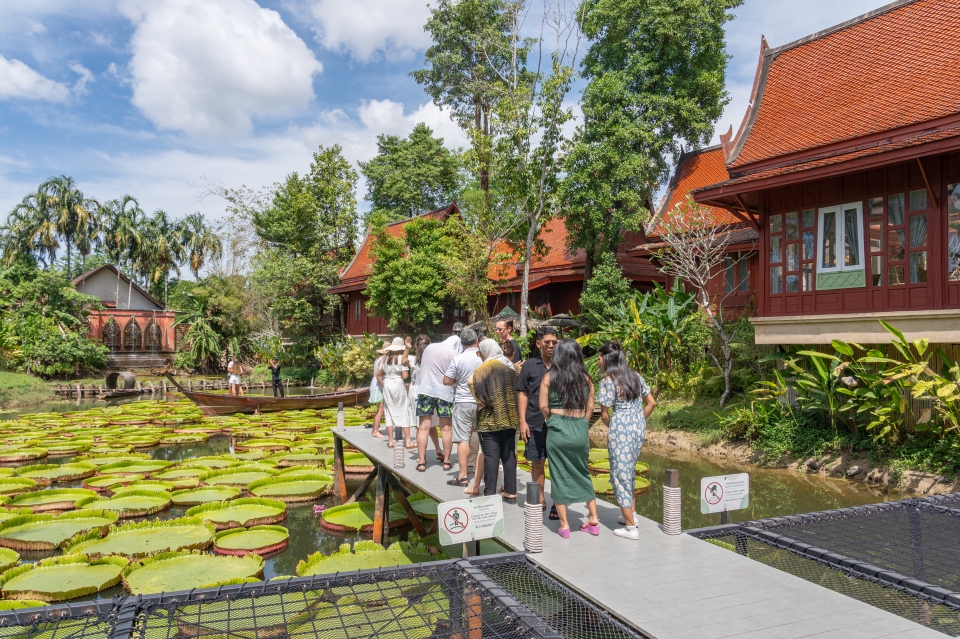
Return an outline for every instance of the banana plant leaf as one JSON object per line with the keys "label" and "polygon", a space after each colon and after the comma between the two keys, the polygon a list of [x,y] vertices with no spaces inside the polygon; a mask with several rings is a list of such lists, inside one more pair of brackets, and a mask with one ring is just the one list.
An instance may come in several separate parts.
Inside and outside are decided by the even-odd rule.
{"label": "banana plant leaf", "polygon": [[207,587],[259,577],[262,573],[264,564],[263,559],[253,553],[242,556],[218,556],[193,552],[163,553],[131,565],[124,571],[123,578],[126,588],[133,594],[146,594]]}

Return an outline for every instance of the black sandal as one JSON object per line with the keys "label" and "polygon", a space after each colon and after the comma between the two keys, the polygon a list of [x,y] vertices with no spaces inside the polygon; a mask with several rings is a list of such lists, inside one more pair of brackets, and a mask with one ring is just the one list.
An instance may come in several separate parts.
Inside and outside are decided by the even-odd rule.
{"label": "black sandal", "polygon": [[418,463],[415,469],[419,472],[425,472],[427,467],[425,463]]}
{"label": "black sandal", "polygon": [[447,471],[452,470],[452,464],[449,462],[444,461],[442,466],[444,471]]}
{"label": "black sandal", "polygon": [[559,516],[557,512],[556,507],[554,504],[551,508],[549,515],[549,519],[552,520],[559,520]]}
{"label": "black sandal", "polygon": [[460,487],[468,487],[470,484],[469,478],[465,477],[463,478],[457,477],[446,482],[448,485]]}

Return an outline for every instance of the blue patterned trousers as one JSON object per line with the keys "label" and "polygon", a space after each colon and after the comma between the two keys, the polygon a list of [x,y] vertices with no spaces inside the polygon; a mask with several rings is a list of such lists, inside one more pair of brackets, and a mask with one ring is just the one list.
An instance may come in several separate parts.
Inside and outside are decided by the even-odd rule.
{"label": "blue patterned trousers", "polygon": [[634,504],[634,485],[636,474],[636,464],[645,439],[646,424],[642,414],[637,415],[626,412],[612,416],[608,436],[608,447],[610,466],[610,475],[615,497],[620,507],[631,508]]}

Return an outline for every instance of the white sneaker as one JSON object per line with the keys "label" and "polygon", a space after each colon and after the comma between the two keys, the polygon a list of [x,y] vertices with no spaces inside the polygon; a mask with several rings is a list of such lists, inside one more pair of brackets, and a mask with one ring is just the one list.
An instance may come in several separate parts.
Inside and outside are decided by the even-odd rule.
{"label": "white sneaker", "polygon": [[[626,523],[624,516],[622,514],[618,516],[618,521],[621,525],[625,525]],[[636,524],[638,520],[638,515],[635,511],[633,514],[635,523]]]}
{"label": "white sneaker", "polygon": [[639,530],[635,527],[631,530],[625,527],[623,528],[614,529],[613,534],[620,537],[632,540],[639,540]]}

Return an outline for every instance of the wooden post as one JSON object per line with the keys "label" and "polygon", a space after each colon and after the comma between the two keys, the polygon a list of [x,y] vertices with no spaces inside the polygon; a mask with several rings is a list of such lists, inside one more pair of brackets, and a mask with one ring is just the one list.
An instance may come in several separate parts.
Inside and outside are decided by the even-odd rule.
{"label": "wooden post", "polygon": [[83,397],[82,389],[82,385],[81,384],[77,384],[77,393],[78,399]]}
{"label": "wooden post", "polygon": [[192,380],[188,380],[188,391],[192,391],[193,390],[192,385]]}
{"label": "wooden post", "polygon": [[386,547],[388,545],[389,519],[389,471],[385,468],[378,471],[377,482],[377,486],[373,527],[373,541]]}
{"label": "wooden post", "polygon": [[167,392],[166,383],[165,378],[164,380],[161,380],[162,388],[162,392],[165,396]]}
{"label": "wooden post", "polygon": [[400,484],[394,476],[390,475],[389,482],[399,503],[404,510],[414,528],[422,538],[427,536],[427,532],[417,514],[410,505]]}
{"label": "wooden post", "polygon": [[352,503],[359,500],[366,492],[378,474],[378,468],[376,465],[373,471],[365,478],[361,485],[349,499],[345,503]]}
{"label": "wooden post", "polygon": [[151,396],[152,396],[156,393],[153,383],[151,379],[148,383],[149,383],[149,391]]}
{"label": "wooden post", "polygon": [[343,440],[335,435],[334,450],[334,495],[338,497],[338,502],[343,505],[347,500],[347,490],[345,476],[345,469],[343,447]]}

